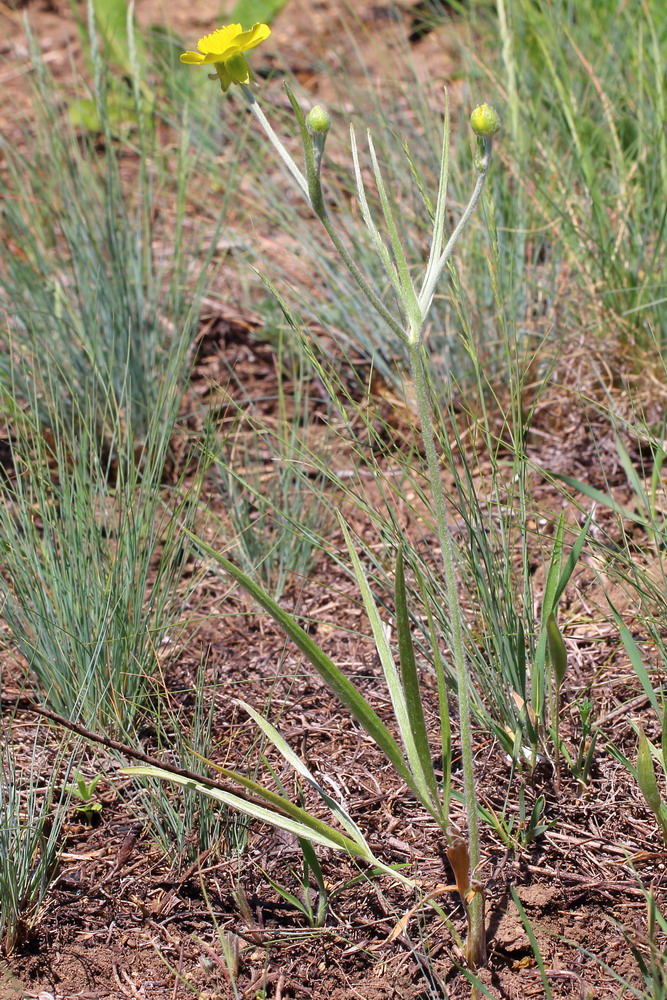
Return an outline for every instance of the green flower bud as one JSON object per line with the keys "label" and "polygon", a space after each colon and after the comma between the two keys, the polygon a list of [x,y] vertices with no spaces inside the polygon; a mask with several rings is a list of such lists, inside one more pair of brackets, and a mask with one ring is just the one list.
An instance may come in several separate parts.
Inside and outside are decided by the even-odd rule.
{"label": "green flower bud", "polygon": [[331,119],[326,109],[319,105],[315,105],[311,110],[307,116],[306,121],[307,128],[312,135],[326,136],[331,127]]}
{"label": "green flower bud", "polygon": [[470,119],[471,125],[476,135],[482,138],[490,138],[500,131],[502,124],[502,120],[500,116],[494,108],[487,104],[482,104],[474,109]]}

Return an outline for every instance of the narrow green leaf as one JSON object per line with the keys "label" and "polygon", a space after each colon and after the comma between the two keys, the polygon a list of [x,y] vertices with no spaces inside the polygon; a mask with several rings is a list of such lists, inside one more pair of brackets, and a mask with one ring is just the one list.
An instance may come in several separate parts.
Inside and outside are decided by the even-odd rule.
{"label": "narrow green leaf", "polygon": [[439,708],[440,734],[443,773],[442,784],[442,808],[444,825],[448,825],[451,778],[451,733],[449,705],[444,665],[441,657],[437,632],[426,586],[422,573],[417,568],[416,573],[427,618],[431,648],[437,683]]}
{"label": "narrow green leaf", "polygon": [[400,298],[407,316],[421,315],[415,290],[391,207],[370,132],[368,132],[368,141],[373,169],[381,205],[388,231],[397,267],[401,289]]}
{"label": "narrow green leaf", "polygon": [[545,623],[555,606],[555,597],[561,570],[561,563],[565,525],[564,514],[561,513],[558,520],[554,537],[553,547],[548,569],[543,600],[543,620]]}
{"label": "narrow green leaf", "polygon": [[328,807],[351,836],[362,848],[370,853],[370,850],[362,833],[346,811],[317,781],[305,764],[293,750],[276,728],[264,717],[244,701],[238,699],[238,702],[263,731],[293,769],[305,779],[318,793]]}
{"label": "narrow green leaf", "polygon": [[631,762],[614,743],[609,743],[606,748],[612,758],[616,760],[636,779],[636,769]]}
{"label": "narrow green leaf", "polygon": [[662,800],[655,775],[650,744],[640,726],[638,732],[638,748],[636,765],[638,782],[643,795],[649,807],[662,825]]}
{"label": "narrow green leaf", "polygon": [[438,802],[434,800],[423,768],[414,733],[411,727],[405,694],[383,623],[359,558],[346,525],[340,518],[341,525],[369,621],[391,699],[393,709],[406,753],[411,773],[410,785],[426,809],[437,818],[438,814]]}
{"label": "narrow green leaf", "polygon": [[[269,802],[279,800],[281,809],[290,815],[286,815],[247,801],[233,794],[160,768],[143,765],[124,768],[120,773],[150,777],[169,781],[214,799],[254,819],[293,834],[298,838],[336,850],[342,850],[350,855],[378,868],[383,872],[392,876],[411,888],[415,888],[414,882],[392,867],[384,864],[374,857],[368,848],[364,849],[358,844],[289,801],[250,781],[241,783],[251,785],[257,795],[262,795]],[[234,774],[235,779],[239,780],[240,776]],[[217,768],[224,773],[225,769]]]}
{"label": "narrow green leaf", "polygon": [[555,614],[551,612],[547,620],[547,631],[549,651],[557,688],[560,688],[565,677],[567,669],[567,653],[563,638],[556,620]]}
{"label": "narrow green leaf", "polygon": [[517,617],[516,621],[517,631],[516,643],[517,655],[517,678],[519,682],[519,693],[524,701],[526,701],[527,683],[526,660],[526,648],[524,624],[521,618]]}
{"label": "narrow green leaf", "polygon": [[312,873],[317,883],[321,897],[328,897],[328,892],[324,880],[322,869],[316,854],[311,844],[307,841],[303,841],[300,846],[303,854],[305,874]]}
{"label": "narrow green leaf", "polygon": [[254,803],[249,802],[230,792],[226,792],[163,769],[145,765],[122,768],[122,773],[133,775],[151,777],[172,782],[219,801],[240,812],[262,822],[335,850],[344,850],[349,854],[370,862],[367,853],[351,840],[282,797],[275,796],[281,800],[281,808],[291,815],[286,815]]}
{"label": "narrow green leaf", "polygon": [[[478,996],[483,996],[491,1000],[497,1000],[497,996],[491,993],[481,980],[470,970],[460,965],[458,969],[462,976],[470,982],[477,991]],[[473,991],[473,996],[476,996]]]}
{"label": "narrow green leaf", "polygon": [[661,717],[660,707],[657,696],[643,661],[640,650],[627,627],[610,600],[610,606],[619,630],[620,637],[627,654],[644,691],[657,714]]}
{"label": "narrow green leaf", "polygon": [[375,742],[410,788],[416,793],[415,783],[397,742],[366,700],[340,670],[288,613],[283,610],[263,589],[237,567],[201,538],[184,527],[183,531],[195,542],[200,549],[216,562],[272,617],[308,660],[355,719]]}
{"label": "narrow green leaf", "polygon": [[287,902],[297,909],[308,918],[312,916],[312,908],[307,903],[300,899],[283,887],[270,877],[266,871],[262,870],[264,876],[277,894]]}
{"label": "narrow green leaf", "polygon": [[436,209],[432,200],[426,188],[426,184],[418,166],[412,155],[408,141],[404,139],[403,146],[403,151],[414,183],[422,200],[425,209],[428,215],[432,227],[434,222]]}
{"label": "narrow green leaf", "polygon": [[592,509],[588,515],[583,526],[576,539],[571,549],[565,562],[553,594],[553,603],[552,610],[554,610],[559,601],[562,594],[569,581],[580,556],[593,516],[594,511]]}
{"label": "narrow green leaf", "polygon": [[[314,829],[319,829],[320,821],[282,795],[272,791],[261,784],[237,772],[228,769],[221,765],[202,756],[191,748],[191,752],[204,763],[223,776],[226,780],[239,785],[258,799],[262,799],[270,806],[278,812],[283,812],[292,818],[307,825],[314,824]],[[340,840],[341,849],[346,849],[347,838],[338,831],[332,831]],[[370,850],[365,843],[358,845],[370,853]],[[322,825],[327,830],[332,830],[326,823]]]}
{"label": "narrow green leaf", "polygon": [[553,1000],[553,994],[551,990],[543,959],[531,924],[525,912],[515,888],[511,886],[511,894],[514,902],[530,942],[533,952],[540,974],[544,991],[545,1000]]}
{"label": "narrow green leaf", "polygon": [[449,160],[450,126],[449,97],[448,92],[445,88],[445,111],[444,115],[439,180],[435,214],[432,231],[432,239],[427,267],[424,276],[423,284],[426,284],[427,277],[437,264],[444,247],[444,233],[447,214],[447,195]]}
{"label": "narrow green leaf", "polygon": [[554,474],[556,478],[598,503],[610,509],[622,517],[631,521],[642,525],[646,525],[646,517],[638,514],[633,510],[618,503],[609,495],[579,480],[569,476],[561,474]]}
{"label": "narrow green leaf", "polygon": [[562,512],[557,523],[551,556],[547,573],[542,605],[540,632],[534,658],[532,693],[531,701],[533,710],[538,721],[542,719],[544,707],[545,663],[549,633],[547,625],[549,617],[555,610],[559,599],[570,577],[580,553],[590,522],[590,516],[576,540],[565,565],[565,572],[561,569],[565,522]]}
{"label": "narrow green leaf", "polygon": [[614,437],[617,451],[620,461],[629,483],[634,491],[637,497],[643,504],[647,521],[651,519],[650,501],[643,482],[640,478],[629,454],[623,442],[617,432]]}
{"label": "narrow green leaf", "polygon": [[368,203],[360,166],[355,132],[351,124],[350,129],[350,141],[357,192],[357,196],[361,210],[363,219],[373,242],[377,254],[382,263],[388,278],[397,294],[400,295],[401,286],[396,266],[392,260],[373,219]]}
{"label": "narrow green leaf", "polygon": [[397,554],[395,574],[395,604],[401,675],[409,722],[420,760],[422,772],[429,787],[434,802],[438,801],[438,788],[431,758],[425,717],[421,698],[419,681],[414,652],[406,594],[403,550],[401,545]]}
{"label": "narrow green leaf", "polygon": [[533,675],[532,706],[538,721],[542,718],[544,694],[544,673],[547,648],[547,623],[548,617],[554,609],[554,604],[560,573],[564,526],[564,517],[562,513],[557,523],[552,552],[547,573],[542,603],[541,624],[540,632],[535,653]]}
{"label": "narrow green leaf", "polygon": [[[654,444],[652,448],[653,458],[653,464],[651,474],[650,499],[650,515],[652,520],[656,521],[656,503],[658,495],[662,493],[662,469],[667,455],[662,448]],[[661,528],[664,524],[664,518],[660,520]]]}

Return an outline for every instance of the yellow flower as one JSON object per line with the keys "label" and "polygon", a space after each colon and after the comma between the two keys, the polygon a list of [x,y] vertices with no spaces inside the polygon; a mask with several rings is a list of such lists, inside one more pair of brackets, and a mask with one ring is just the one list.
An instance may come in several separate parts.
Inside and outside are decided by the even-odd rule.
{"label": "yellow flower", "polygon": [[257,46],[269,36],[271,32],[267,24],[257,23],[245,32],[240,24],[233,24],[220,28],[198,40],[198,52],[187,51],[180,56],[181,62],[194,65],[213,64],[224,92],[232,83],[247,84],[251,75],[243,53]]}

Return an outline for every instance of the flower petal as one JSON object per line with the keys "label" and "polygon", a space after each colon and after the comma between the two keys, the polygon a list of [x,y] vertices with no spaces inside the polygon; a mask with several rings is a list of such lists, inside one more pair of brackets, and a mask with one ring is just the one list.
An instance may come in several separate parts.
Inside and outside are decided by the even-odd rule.
{"label": "flower petal", "polygon": [[246,51],[258,45],[269,37],[271,33],[271,29],[267,24],[261,23],[256,23],[251,28],[237,36],[234,40],[240,51]]}
{"label": "flower petal", "polygon": [[202,63],[205,61],[205,57],[198,52],[188,51],[180,55],[180,60],[182,63],[193,64],[193,65]]}
{"label": "flower petal", "polygon": [[237,23],[222,27],[205,36],[201,37],[198,41],[198,48],[202,53],[207,54],[215,53],[218,55],[222,55],[230,49],[234,47],[235,40],[239,35],[243,34],[241,24]]}

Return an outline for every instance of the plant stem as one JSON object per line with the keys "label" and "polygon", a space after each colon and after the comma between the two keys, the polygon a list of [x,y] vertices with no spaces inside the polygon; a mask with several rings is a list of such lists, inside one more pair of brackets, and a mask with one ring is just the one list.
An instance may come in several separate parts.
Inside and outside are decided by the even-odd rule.
{"label": "plant stem", "polygon": [[437,259],[430,260],[418,300],[424,318],[429,311],[437,283],[444,268],[452,253],[480,198],[491,160],[492,144],[492,139],[479,140],[480,146],[477,155],[477,176],[475,186],[468,204],[442,252]]}
{"label": "plant stem", "polygon": [[560,749],[559,720],[560,722],[560,687],[553,678],[552,683],[555,689],[553,697],[553,708],[554,738],[555,774],[555,787],[558,794],[561,790],[561,772]]}
{"label": "plant stem", "polygon": [[241,89],[250,109],[265,132],[269,140],[309,202],[308,185],[306,179],[281,141],[276,134],[261,108],[257,102],[249,86],[242,85]]}
{"label": "plant stem", "polygon": [[405,338],[404,330],[371,286],[353,259],[330,220],[325,205],[319,174],[321,151],[316,159],[313,150],[309,148],[309,136],[303,135],[306,160],[307,178],[301,172],[275,132],[261,109],[249,87],[241,86],[242,91],[250,109],[263,129],[267,137],[297,183],[314,213],[322,224],[347,269],[360,289],[377,312],[401,339]]}
{"label": "plant stem", "polygon": [[[418,336],[411,336],[409,340],[410,365],[418,406],[422,438],[426,455],[438,537],[441,548],[451,629],[451,645],[457,681],[465,801],[468,820],[468,845],[471,869],[473,876],[480,861],[478,812],[475,785],[468,671],[462,627],[462,616],[458,595],[452,538],[448,527],[445,501],[440,472],[440,465],[436,447],[424,360],[424,351]],[[486,958],[484,915],[484,902],[481,892],[474,892],[470,901],[466,901],[469,924],[468,959],[473,968],[483,965]]]}
{"label": "plant stem", "polygon": [[[492,138],[478,138],[476,161],[477,178],[471,198],[445,247],[437,253],[441,235],[441,223],[437,225],[421,292],[416,302],[407,294],[409,278],[397,290],[406,320],[407,330],[398,322],[359,269],[328,216],[320,178],[320,166],[324,139],[316,148],[307,130],[303,113],[288,87],[287,92],[300,125],[305,155],[306,177],[299,169],[273,130],[248,87],[241,88],[251,109],[272,144],[298,184],[311,208],[324,227],[345,266],[367,299],[392,330],[408,346],[412,376],[418,403],[422,438],[426,455],[436,520],[437,532],[441,548],[451,629],[451,644],[457,680],[466,809],[468,816],[468,849],[470,870],[473,877],[480,862],[478,813],[475,786],[470,707],[469,675],[463,638],[461,609],[458,597],[453,544],[447,523],[446,507],[435,440],[422,343],[422,329],[431,304],[438,280],[479,200],[490,165]],[[467,959],[473,969],[483,965],[486,960],[483,891],[475,884],[475,890],[466,892],[463,898],[468,918]],[[442,163],[439,191],[439,212],[444,220],[444,201],[446,194],[446,162]],[[382,198],[381,179],[377,168],[376,177]],[[390,228],[394,220],[387,218]]]}
{"label": "plant stem", "polygon": [[355,263],[330,220],[324,207],[321,213],[316,213],[318,217],[348,270],[365,296],[393,331],[404,341],[405,333],[400,323],[398,323],[379,297],[371,287]]}

